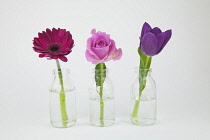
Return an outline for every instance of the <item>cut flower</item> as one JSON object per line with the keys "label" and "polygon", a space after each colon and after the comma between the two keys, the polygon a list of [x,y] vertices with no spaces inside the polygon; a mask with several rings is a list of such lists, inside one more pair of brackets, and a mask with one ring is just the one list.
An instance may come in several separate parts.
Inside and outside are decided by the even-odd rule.
{"label": "cut flower", "polygon": [[67,55],[71,52],[74,45],[74,41],[72,38],[72,36],[69,31],[66,31],[66,29],[62,29],[58,28],[58,29],[53,28],[52,30],[48,29],[45,30],[47,31],[42,31],[42,33],[38,33],[38,37],[35,37],[33,41],[34,48],[33,46],[33,48],[35,52],[40,53],[39,56],[41,58],[46,57],[49,59],[59,59],[65,62],[66,62],[69,60],[64,56]]}
{"label": "cut flower", "polygon": [[140,40],[140,48],[143,53],[148,56],[153,56],[159,54],[165,46],[170,39],[171,38],[172,32],[171,30],[166,30],[168,31],[163,32],[157,27],[151,28],[151,26],[146,22],[145,22],[142,28]]}

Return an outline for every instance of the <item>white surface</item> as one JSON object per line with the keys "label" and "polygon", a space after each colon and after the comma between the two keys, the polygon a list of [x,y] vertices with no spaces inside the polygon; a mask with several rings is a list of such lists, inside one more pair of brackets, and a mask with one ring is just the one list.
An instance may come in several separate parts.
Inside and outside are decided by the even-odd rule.
{"label": "white surface", "polygon": [[[210,0],[162,0],[156,1],[146,0],[107,0],[103,1],[99,0],[90,1],[80,0],[62,0],[58,1],[52,0],[47,1],[45,0],[1,0],[0,3],[0,56],[1,60],[0,79],[0,85],[1,89],[0,98],[0,140],[34,140],[41,139],[62,140],[68,139],[81,140],[111,139],[132,140],[136,139],[153,140],[206,140],[210,138],[209,130],[210,128],[210,104],[209,100],[210,96],[209,92],[210,76],[210,58],[209,35],[210,29],[209,8]],[[71,75],[77,89],[77,101],[78,123],[74,127],[66,129],[60,129],[52,128],[49,123],[48,94],[48,89],[52,79],[51,70],[56,67],[55,62],[38,58],[38,54],[32,51],[32,41],[39,31],[54,27],[65,28],[71,32],[75,41],[75,46],[72,53],[68,56],[69,62],[60,64],[71,69]],[[138,37],[140,34],[141,27],[146,20],[152,27],[157,26],[163,30],[172,29],[173,33],[172,38],[167,45],[161,54],[153,58],[152,66],[153,70],[152,74],[157,84],[158,108],[158,123],[149,127],[137,127],[129,123],[129,90],[134,74],[134,67],[138,66],[139,60],[137,50],[139,43]],[[110,70],[110,77],[115,86],[116,108],[116,116],[117,120],[114,126],[106,128],[97,128],[89,125],[88,116],[88,96],[87,89],[92,76],[92,68],[94,67],[91,63],[86,61],[84,54],[86,47],[86,41],[90,34],[92,28],[109,33],[116,42],[117,47],[123,49],[123,56],[121,61],[111,62],[106,63]]]}

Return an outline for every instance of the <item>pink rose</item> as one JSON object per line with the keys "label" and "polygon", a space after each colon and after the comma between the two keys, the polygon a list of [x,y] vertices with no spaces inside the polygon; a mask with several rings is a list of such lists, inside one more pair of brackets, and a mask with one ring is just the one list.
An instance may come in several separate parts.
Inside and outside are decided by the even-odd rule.
{"label": "pink rose", "polygon": [[111,39],[110,40],[110,35],[105,33],[106,32],[100,32],[99,30],[97,33],[95,29],[94,29],[91,31],[92,37],[88,38],[87,43],[87,47],[86,54],[85,54],[88,61],[92,62],[93,64],[97,64],[101,63],[106,62],[113,59],[114,60],[119,60],[121,58],[122,54],[122,50],[121,48],[117,49],[115,45],[115,41]]}

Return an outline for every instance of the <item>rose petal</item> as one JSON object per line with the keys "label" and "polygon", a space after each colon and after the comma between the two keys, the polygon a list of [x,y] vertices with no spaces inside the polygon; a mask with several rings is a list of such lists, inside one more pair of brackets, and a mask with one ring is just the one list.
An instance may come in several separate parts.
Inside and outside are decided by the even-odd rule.
{"label": "rose petal", "polygon": [[92,35],[95,35],[96,33],[96,29],[92,29],[91,32]]}
{"label": "rose petal", "polygon": [[96,53],[92,51],[92,49],[93,45],[92,47],[93,38],[89,38],[87,41],[87,49],[90,54],[94,56],[94,58],[97,58],[95,59],[100,60],[100,58],[95,54]]}
{"label": "rose petal", "polygon": [[149,32],[145,34],[141,40],[141,44],[140,48],[143,53],[149,56],[153,56],[157,54],[158,51],[157,46],[158,41],[154,34],[153,34]]}
{"label": "rose petal", "polygon": [[121,59],[122,55],[122,49],[120,48],[114,53],[116,53],[114,58],[113,59],[114,61],[119,60]]}
{"label": "rose petal", "polygon": [[100,59],[102,59],[108,54],[109,50],[109,46],[105,46],[107,47],[97,48],[93,47],[92,50]]}
{"label": "rose petal", "polygon": [[96,59],[90,54],[88,50],[86,50],[85,55],[87,60],[93,64],[98,64],[100,61]]}
{"label": "rose petal", "polygon": [[113,40],[112,39],[109,45],[109,51],[108,55],[110,55],[114,52],[116,51],[115,41]]}

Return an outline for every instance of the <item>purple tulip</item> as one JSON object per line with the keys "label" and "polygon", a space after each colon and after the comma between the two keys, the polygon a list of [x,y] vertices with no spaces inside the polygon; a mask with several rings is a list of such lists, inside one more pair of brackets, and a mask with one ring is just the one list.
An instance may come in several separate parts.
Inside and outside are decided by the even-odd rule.
{"label": "purple tulip", "polygon": [[148,56],[153,56],[159,54],[165,46],[171,37],[172,33],[172,31],[170,30],[166,30],[168,31],[162,32],[158,27],[154,27],[153,30],[149,24],[145,22],[142,28],[141,36],[140,41],[140,48],[143,53]]}

